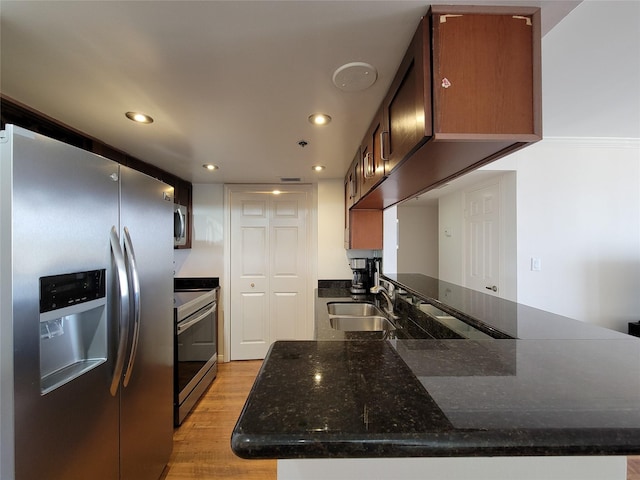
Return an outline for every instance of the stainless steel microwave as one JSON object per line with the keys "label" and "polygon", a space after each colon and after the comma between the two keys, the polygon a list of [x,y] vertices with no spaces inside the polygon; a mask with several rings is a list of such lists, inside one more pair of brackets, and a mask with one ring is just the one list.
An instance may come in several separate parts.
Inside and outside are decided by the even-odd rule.
{"label": "stainless steel microwave", "polygon": [[186,207],[175,203],[174,208],[174,247],[182,246],[186,245],[187,238],[188,224],[188,211]]}

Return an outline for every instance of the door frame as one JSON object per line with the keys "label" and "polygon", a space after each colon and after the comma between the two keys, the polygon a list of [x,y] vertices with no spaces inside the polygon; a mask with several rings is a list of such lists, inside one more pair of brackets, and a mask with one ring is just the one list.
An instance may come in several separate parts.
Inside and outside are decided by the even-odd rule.
{"label": "door frame", "polygon": [[308,304],[306,310],[306,339],[313,340],[315,316],[315,291],[317,284],[318,228],[317,223],[318,186],[314,184],[294,184],[290,185],[276,184],[224,184],[224,191],[224,275],[224,285],[228,287],[223,289],[223,303],[229,310],[223,314],[223,336],[224,347],[222,362],[229,362],[231,350],[231,317],[230,313],[231,301],[231,254],[230,250],[231,240],[231,193],[270,193],[276,189],[282,192],[309,192],[311,197],[308,224],[307,248],[309,253],[307,266],[308,276],[307,286]]}

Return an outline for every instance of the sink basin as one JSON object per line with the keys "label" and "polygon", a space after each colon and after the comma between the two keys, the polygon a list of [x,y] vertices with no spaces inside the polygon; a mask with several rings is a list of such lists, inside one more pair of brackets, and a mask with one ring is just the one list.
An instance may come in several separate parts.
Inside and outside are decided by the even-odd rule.
{"label": "sink basin", "polygon": [[330,324],[333,329],[344,331],[392,331],[396,329],[394,325],[385,317],[376,315],[371,315],[369,316],[336,316],[330,317]]}
{"label": "sink basin", "polygon": [[347,317],[355,316],[358,317],[381,317],[386,319],[383,312],[375,305],[369,302],[329,302],[327,305],[328,312],[330,317],[334,316]]}

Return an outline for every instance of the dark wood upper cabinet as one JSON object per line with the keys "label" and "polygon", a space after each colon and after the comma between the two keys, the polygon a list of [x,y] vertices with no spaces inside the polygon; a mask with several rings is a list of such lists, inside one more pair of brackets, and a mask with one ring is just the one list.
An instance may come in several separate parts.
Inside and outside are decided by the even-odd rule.
{"label": "dark wood upper cabinet", "polygon": [[385,169],[382,150],[383,146],[383,131],[384,129],[382,109],[379,109],[362,142],[361,149],[361,196],[365,195],[378,183],[385,177]]}
{"label": "dark wood upper cabinet", "polygon": [[531,15],[495,14],[475,14],[453,13],[452,7],[447,8],[444,13],[433,13],[439,10],[434,7],[432,11],[433,52],[434,129],[436,139],[472,139],[476,134],[484,139],[494,136],[519,136],[536,135],[534,120],[533,75],[533,20]]}
{"label": "dark wood upper cabinet", "polygon": [[377,185],[368,192],[364,188],[361,198],[353,208],[360,209],[385,208],[442,184],[542,138],[541,109],[541,48],[540,9],[531,7],[453,6],[432,6],[420,23],[382,104],[382,153],[385,178],[376,180]]}
{"label": "dark wood upper cabinet", "polygon": [[366,210],[352,209],[347,212],[349,219],[350,228],[346,231],[345,244],[346,249],[382,250],[383,246],[383,211],[378,209]]}
{"label": "dark wood upper cabinet", "polygon": [[345,176],[345,203],[347,209],[354,205],[361,197],[361,178],[362,174],[361,151],[359,147]]}
{"label": "dark wood upper cabinet", "polygon": [[394,168],[408,156],[416,151],[432,134],[432,109],[430,74],[431,69],[430,54],[430,36],[427,16],[420,23],[416,32],[401,63],[389,90],[383,102],[383,122],[384,130],[381,137],[384,150],[382,154],[385,160],[384,171],[385,175],[389,175]]}

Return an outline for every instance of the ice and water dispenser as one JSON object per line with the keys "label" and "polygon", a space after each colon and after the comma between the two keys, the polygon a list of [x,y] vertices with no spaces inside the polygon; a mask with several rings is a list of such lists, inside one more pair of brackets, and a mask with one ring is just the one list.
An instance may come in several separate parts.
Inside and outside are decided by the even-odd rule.
{"label": "ice and water dispenser", "polygon": [[106,269],[49,276],[40,278],[40,378],[41,394],[43,395],[67,383],[103,363],[107,360],[108,334],[106,285]]}

